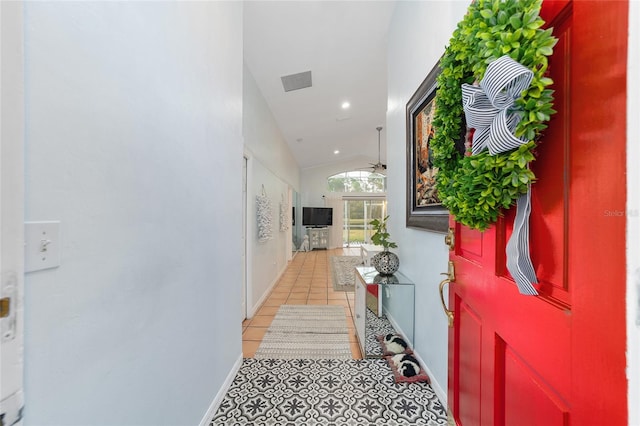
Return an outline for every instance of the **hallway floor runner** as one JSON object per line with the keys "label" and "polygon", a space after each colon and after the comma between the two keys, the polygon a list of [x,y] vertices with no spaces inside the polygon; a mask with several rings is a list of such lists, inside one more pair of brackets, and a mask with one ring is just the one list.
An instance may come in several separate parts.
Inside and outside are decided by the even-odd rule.
{"label": "hallway floor runner", "polygon": [[359,256],[332,256],[330,259],[333,285],[333,289],[337,291],[346,291],[351,292],[355,291],[355,272],[354,267],[362,265],[362,258]]}
{"label": "hallway floor runner", "polygon": [[282,305],[278,311],[255,354],[255,359],[352,359],[345,312],[343,306],[323,305]]}

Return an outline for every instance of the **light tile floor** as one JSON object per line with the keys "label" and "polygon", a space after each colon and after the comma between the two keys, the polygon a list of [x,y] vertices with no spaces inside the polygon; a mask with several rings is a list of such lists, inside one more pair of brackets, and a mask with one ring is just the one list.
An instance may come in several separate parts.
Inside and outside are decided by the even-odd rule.
{"label": "light tile floor", "polygon": [[355,327],[353,321],[354,311],[354,292],[333,291],[333,287],[329,260],[331,256],[347,255],[360,256],[360,248],[345,248],[341,249],[319,250],[297,253],[266,300],[253,318],[243,321],[243,357],[252,358],[281,304],[293,304],[340,305],[344,307],[347,318],[353,359],[362,359],[355,332]]}

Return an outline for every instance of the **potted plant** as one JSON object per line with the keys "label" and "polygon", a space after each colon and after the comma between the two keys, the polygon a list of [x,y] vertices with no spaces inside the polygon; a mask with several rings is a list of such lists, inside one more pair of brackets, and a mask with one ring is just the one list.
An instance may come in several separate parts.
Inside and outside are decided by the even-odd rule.
{"label": "potted plant", "polygon": [[383,246],[383,251],[373,256],[372,263],[376,270],[382,275],[392,275],[399,269],[399,259],[396,254],[392,253],[388,248],[397,248],[397,244],[389,240],[390,236],[389,232],[387,230],[387,222],[389,215],[384,218],[371,220],[370,224],[375,231],[371,238],[372,244]]}

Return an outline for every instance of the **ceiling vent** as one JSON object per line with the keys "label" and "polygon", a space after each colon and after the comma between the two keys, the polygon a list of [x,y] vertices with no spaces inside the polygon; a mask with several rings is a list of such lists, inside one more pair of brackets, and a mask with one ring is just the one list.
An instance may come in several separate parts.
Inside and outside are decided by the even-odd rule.
{"label": "ceiling vent", "polygon": [[312,82],[311,71],[308,71],[299,73],[281,77],[282,82],[285,92],[302,89],[312,86]]}

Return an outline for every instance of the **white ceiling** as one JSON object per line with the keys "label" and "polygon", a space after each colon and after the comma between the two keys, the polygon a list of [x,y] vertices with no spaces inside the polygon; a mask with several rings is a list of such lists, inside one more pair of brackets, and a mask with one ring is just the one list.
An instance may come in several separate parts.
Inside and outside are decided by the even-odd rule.
{"label": "white ceiling", "polygon": [[[385,123],[387,98],[386,34],[395,4],[388,1],[245,1],[244,6],[244,57],[246,65],[253,75],[300,167],[305,168],[365,156],[362,167],[368,166],[368,159],[375,163],[378,158],[378,134],[376,127]],[[312,71],[313,87],[284,92],[280,77],[305,71]],[[381,133],[381,159],[385,164],[386,128]],[[351,107],[345,111],[341,106],[344,101],[350,102]],[[341,154],[335,155],[333,150],[339,150]]]}

